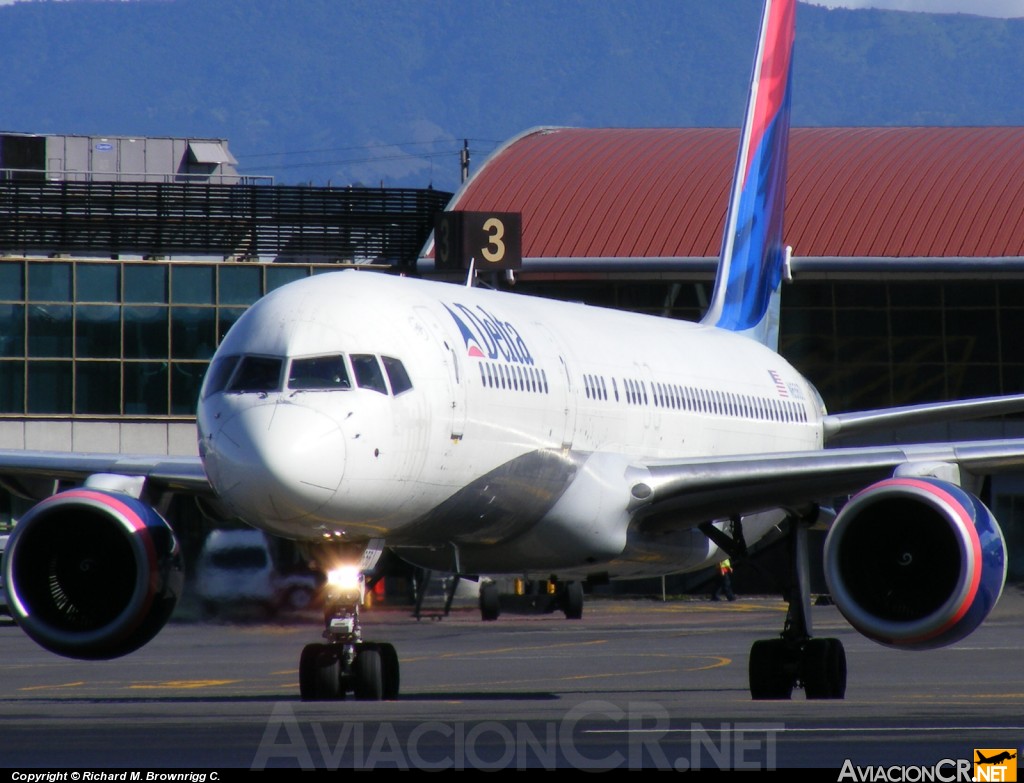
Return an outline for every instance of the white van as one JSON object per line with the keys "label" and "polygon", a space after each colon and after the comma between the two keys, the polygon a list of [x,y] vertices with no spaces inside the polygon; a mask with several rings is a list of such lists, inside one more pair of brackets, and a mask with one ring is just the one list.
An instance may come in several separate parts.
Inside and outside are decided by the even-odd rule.
{"label": "white van", "polygon": [[269,616],[281,610],[306,608],[313,599],[316,589],[316,579],[312,573],[283,576],[276,571],[268,541],[262,532],[255,530],[214,530],[206,539],[197,562],[195,583],[198,597],[206,614],[212,615],[225,606],[261,606]]}

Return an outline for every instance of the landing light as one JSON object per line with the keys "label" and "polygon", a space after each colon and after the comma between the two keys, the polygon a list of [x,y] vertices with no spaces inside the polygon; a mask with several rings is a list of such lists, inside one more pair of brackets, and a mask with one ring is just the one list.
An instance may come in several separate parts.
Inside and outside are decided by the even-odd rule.
{"label": "landing light", "polygon": [[361,580],[359,566],[349,565],[351,566],[340,566],[328,572],[327,577],[329,584],[339,589],[359,589]]}
{"label": "landing light", "polygon": [[363,595],[364,583],[359,567],[354,565],[346,565],[334,568],[327,572],[327,586],[329,596],[336,599],[345,596],[349,596],[354,600],[361,600]]}

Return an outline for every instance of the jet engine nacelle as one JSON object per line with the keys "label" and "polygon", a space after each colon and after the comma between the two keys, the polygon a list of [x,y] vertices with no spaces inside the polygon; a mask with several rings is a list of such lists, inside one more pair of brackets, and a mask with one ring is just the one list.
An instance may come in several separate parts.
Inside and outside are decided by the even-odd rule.
{"label": "jet engine nacelle", "polygon": [[167,621],[175,607],[183,582],[180,549],[169,525],[154,509],[133,497],[119,493],[82,488],[65,491],[41,501],[19,520],[9,540],[3,562],[10,611],[20,626],[36,642],[55,653],[81,659],[110,659],[132,652],[151,640]]}
{"label": "jet engine nacelle", "polygon": [[957,642],[977,628],[996,604],[1005,581],[1007,557],[1002,533],[992,514],[978,498],[954,484],[935,478],[887,478],[857,494],[843,509],[834,522],[825,544],[825,573],[833,599],[847,620],[861,633],[882,644],[911,649],[929,649]]}

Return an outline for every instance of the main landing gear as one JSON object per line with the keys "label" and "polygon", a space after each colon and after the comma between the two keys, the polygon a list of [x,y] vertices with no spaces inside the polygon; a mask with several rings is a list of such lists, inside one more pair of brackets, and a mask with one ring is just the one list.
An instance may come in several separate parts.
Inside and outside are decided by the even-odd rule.
{"label": "main landing gear", "polygon": [[301,699],[309,701],[344,699],[350,692],[358,700],[396,700],[399,692],[399,661],[394,647],[390,643],[362,641],[359,614],[363,589],[361,575],[353,573],[353,582],[344,584],[329,584],[325,606],[325,642],[305,645],[300,657],[299,674]]}
{"label": "main landing gear", "polygon": [[561,610],[567,619],[576,620],[583,618],[584,593],[582,583],[575,581],[562,582],[552,576],[548,581],[533,581],[517,580],[516,594],[501,596],[497,583],[490,581],[481,581],[479,593],[479,603],[482,621],[493,621],[498,619],[503,608],[513,612],[526,613],[535,612],[548,613]]}
{"label": "main landing gear", "polygon": [[[790,559],[790,575],[784,594],[789,604],[783,631],[778,638],[759,640],[753,643],[750,651],[748,673],[751,697],[756,700],[790,699],[794,688],[802,687],[807,699],[841,699],[845,696],[847,672],[845,652],[840,640],[832,638],[813,638],[811,629],[809,560],[807,539],[808,519],[790,516],[787,537]],[[710,525],[702,526],[702,530],[732,557],[741,557],[745,552],[740,519],[732,519],[733,536],[728,536]]]}

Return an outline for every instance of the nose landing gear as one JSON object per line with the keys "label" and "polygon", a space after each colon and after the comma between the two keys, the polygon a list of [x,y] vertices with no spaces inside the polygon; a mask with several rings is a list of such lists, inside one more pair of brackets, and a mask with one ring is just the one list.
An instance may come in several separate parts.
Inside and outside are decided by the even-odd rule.
{"label": "nose landing gear", "polygon": [[362,575],[357,575],[353,583],[329,585],[324,614],[325,628],[323,635],[327,643],[314,643],[304,646],[300,657],[299,674],[301,699],[309,701],[344,699],[350,692],[358,700],[396,700],[399,693],[400,675],[399,660],[394,647],[391,643],[363,641],[359,615],[363,589]]}

